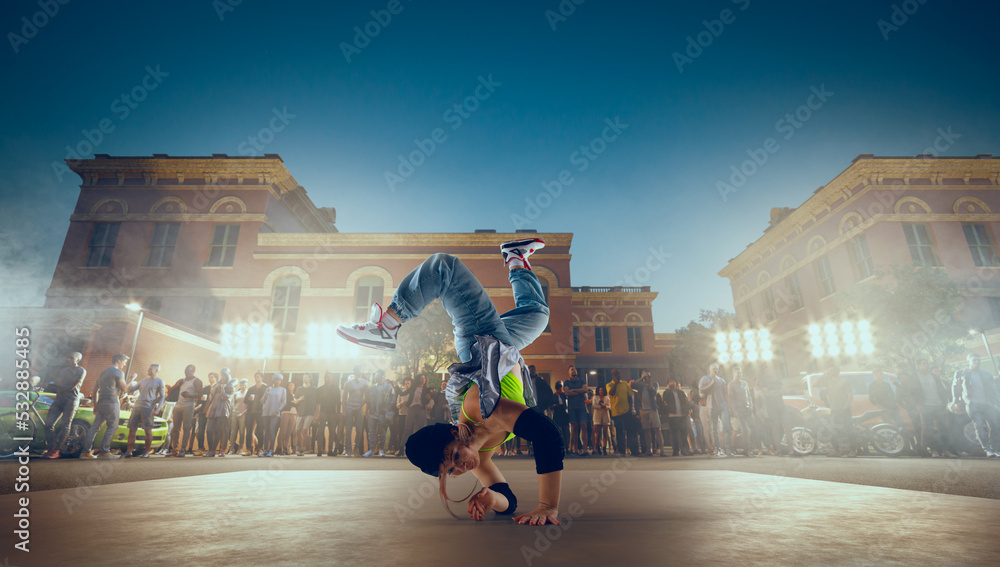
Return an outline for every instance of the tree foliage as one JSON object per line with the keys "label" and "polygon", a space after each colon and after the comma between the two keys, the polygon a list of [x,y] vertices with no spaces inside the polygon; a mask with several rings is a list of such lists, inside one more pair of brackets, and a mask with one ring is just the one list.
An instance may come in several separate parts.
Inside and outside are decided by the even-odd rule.
{"label": "tree foliage", "polygon": [[686,326],[677,330],[678,345],[668,355],[671,376],[683,385],[690,386],[701,376],[705,374],[708,365],[716,359],[715,336],[719,331],[733,329],[739,325],[734,313],[721,309],[715,311],[702,309],[697,320],[693,320]]}
{"label": "tree foliage", "polygon": [[878,269],[874,277],[857,283],[844,292],[841,303],[848,316],[854,318],[866,318],[872,325],[876,348],[875,357],[877,361],[901,370],[911,369],[916,360],[923,358],[940,367],[946,358],[963,350],[962,340],[968,336],[968,327],[959,319],[958,308],[961,298],[959,286],[942,270],[911,265],[895,265]]}
{"label": "tree foliage", "polygon": [[422,373],[427,375],[429,383],[434,388],[441,382],[436,373],[458,360],[454,345],[454,329],[450,317],[445,310],[439,300],[435,300],[421,312],[419,317],[409,320],[400,328],[396,347],[391,358],[390,364],[398,377],[411,377]]}

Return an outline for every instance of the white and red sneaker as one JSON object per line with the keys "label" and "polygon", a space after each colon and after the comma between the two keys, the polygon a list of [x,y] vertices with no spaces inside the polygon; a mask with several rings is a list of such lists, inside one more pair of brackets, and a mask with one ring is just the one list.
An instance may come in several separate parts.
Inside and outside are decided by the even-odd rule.
{"label": "white and red sneaker", "polygon": [[351,326],[338,325],[337,334],[341,337],[358,345],[381,350],[394,350],[397,342],[396,337],[400,324],[394,319],[383,311],[382,307],[377,303],[373,303],[370,320],[364,323]]}
{"label": "white and red sneaker", "polygon": [[532,254],[545,246],[545,242],[537,238],[527,239],[507,242],[503,243],[500,248],[505,264],[510,268],[512,261],[514,267],[522,266],[527,269],[531,269],[527,259]]}

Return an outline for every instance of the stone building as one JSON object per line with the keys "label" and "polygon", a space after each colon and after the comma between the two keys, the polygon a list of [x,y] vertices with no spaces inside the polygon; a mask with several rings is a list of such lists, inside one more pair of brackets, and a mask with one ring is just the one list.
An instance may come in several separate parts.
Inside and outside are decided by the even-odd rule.
{"label": "stone building", "polygon": [[[964,299],[959,317],[972,328],[995,329],[1000,326],[1000,264],[997,251],[997,234],[1000,229],[1000,159],[989,154],[967,157],[935,157],[926,153],[912,157],[879,157],[867,154],[856,157],[850,166],[796,208],[775,208],[764,234],[738,254],[718,274],[730,280],[736,312],[747,328],[769,329],[779,374],[792,375],[817,369],[808,330],[811,325],[843,324],[837,295],[855,282],[868,279],[879,266],[910,263],[941,268],[960,285]],[[991,343],[999,338],[988,331]]]}

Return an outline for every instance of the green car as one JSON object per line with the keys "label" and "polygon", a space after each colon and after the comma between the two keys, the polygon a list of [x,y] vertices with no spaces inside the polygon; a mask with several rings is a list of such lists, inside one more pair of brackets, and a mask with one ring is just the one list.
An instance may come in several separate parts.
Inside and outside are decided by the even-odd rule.
{"label": "green car", "polygon": [[[51,393],[0,391],[0,457],[10,456],[26,443],[17,439],[30,438],[29,452],[40,453],[46,450],[44,422],[55,395]],[[82,451],[87,432],[94,421],[93,407],[81,405],[74,416],[62,455],[69,457],[78,457]],[[131,414],[131,410],[121,410],[117,431],[112,439],[111,448],[123,451],[127,448],[128,435],[128,422]],[[166,441],[168,434],[168,422],[160,417],[154,417],[153,439],[152,450],[159,448]],[[140,427],[137,431],[135,447],[141,450],[145,445],[145,431]],[[102,426],[95,436],[95,443],[99,443],[107,427]],[[19,422],[27,424],[19,427]]]}

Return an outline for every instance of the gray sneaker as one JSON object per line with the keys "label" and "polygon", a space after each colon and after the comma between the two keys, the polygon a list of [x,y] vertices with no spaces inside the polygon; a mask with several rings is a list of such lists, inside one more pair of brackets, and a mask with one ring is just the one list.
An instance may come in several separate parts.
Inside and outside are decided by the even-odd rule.
{"label": "gray sneaker", "polygon": [[391,317],[386,314],[378,303],[372,304],[370,320],[360,324],[349,326],[339,325],[336,333],[342,338],[359,345],[380,350],[394,351],[396,344],[396,336],[400,325]]}
{"label": "gray sneaker", "polygon": [[121,457],[120,455],[111,453],[109,452],[102,452],[97,455],[96,459],[117,459]]}

